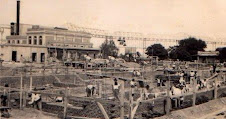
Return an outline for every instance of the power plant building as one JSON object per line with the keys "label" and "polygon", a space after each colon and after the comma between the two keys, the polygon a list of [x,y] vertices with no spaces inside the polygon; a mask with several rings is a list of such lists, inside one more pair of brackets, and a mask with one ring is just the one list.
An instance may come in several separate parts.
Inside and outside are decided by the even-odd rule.
{"label": "power plant building", "polygon": [[90,43],[91,35],[91,34],[83,32],[70,31],[66,29],[62,28],[54,27],[45,27],[37,25],[32,25],[31,28],[27,28],[26,33],[22,33],[18,36],[17,33],[12,33],[11,31],[11,35],[6,37],[7,42],[6,43],[2,45],[2,59],[5,61],[11,61],[20,62],[23,60],[30,62],[35,62],[39,63],[44,62],[48,59],[54,58],[62,61],[71,60],[76,60],[80,59],[83,55],[87,55],[91,57],[95,58],[98,56],[100,49],[94,48],[92,43]]}

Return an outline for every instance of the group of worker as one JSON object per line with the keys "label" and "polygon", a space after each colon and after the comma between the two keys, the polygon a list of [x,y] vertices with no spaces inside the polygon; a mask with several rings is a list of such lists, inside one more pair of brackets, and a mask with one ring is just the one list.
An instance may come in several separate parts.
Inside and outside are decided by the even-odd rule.
{"label": "group of worker", "polygon": [[141,76],[141,72],[137,70],[134,70],[133,72],[133,76],[136,77],[140,77]]}

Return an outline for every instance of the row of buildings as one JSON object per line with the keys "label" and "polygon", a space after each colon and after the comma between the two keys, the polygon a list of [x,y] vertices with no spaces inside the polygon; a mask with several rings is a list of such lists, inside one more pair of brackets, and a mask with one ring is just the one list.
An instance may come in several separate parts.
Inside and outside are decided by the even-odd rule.
{"label": "row of buildings", "polygon": [[[17,26],[16,23],[11,23],[11,35],[7,36],[5,44],[1,44],[0,51],[0,58],[5,61],[10,61],[19,62],[23,61],[40,63],[48,61],[48,60],[73,61],[82,59],[84,55],[86,55],[92,58],[96,58],[100,56],[100,48],[93,48],[93,43],[90,42],[92,36],[90,33],[73,31],[64,28],[54,27],[47,27],[36,25],[29,25],[21,24],[19,34],[16,29]],[[215,62],[217,57],[220,53],[218,51],[204,52],[199,51],[197,57],[198,61],[208,63]],[[136,53],[136,49],[131,49],[127,48],[128,52],[132,52]]]}

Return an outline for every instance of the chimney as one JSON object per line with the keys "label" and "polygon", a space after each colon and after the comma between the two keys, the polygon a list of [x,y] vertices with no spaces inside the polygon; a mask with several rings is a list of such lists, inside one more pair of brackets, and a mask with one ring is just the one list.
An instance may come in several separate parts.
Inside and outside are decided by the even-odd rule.
{"label": "chimney", "polygon": [[16,30],[16,35],[19,35],[20,27],[20,0],[18,0],[17,3],[17,17]]}

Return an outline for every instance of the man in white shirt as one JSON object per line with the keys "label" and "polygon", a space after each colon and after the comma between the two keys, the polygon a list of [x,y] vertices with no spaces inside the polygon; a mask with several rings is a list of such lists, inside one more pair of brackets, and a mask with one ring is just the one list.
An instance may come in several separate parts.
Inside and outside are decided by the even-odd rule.
{"label": "man in white shirt", "polygon": [[[28,102],[28,104],[33,104],[34,108],[36,108],[40,110],[41,110],[42,107],[40,106],[42,106],[41,101],[41,94],[33,93],[32,93],[31,97],[31,101]],[[35,88],[34,91],[37,91]]]}
{"label": "man in white shirt", "polygon": [[113,93],[115,98],[119,100],[119,93],[120,85],[115,77],[113,87]]}
{"label": "man in white shirt", "polygon": [[190,84],[194,84],[193,83],[195,79],[195,72],[194,71],[190,71]]}
{"label": "man in white shirt", "polygon": [[95,87],[94,85],[88,85],[86,89],[87,95],[87,97],[92,97],[94,95]]}

